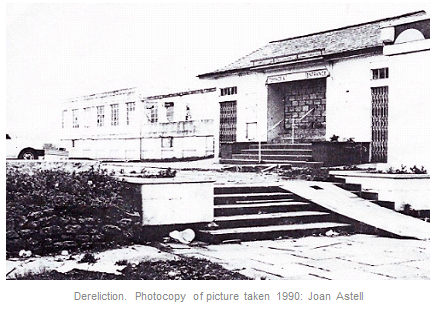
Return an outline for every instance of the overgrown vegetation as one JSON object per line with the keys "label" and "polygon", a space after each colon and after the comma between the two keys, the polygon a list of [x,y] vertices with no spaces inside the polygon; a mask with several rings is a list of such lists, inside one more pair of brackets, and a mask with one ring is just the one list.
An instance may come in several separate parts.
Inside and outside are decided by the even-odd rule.
{"label": "overgrown vegetation", "polygon": [[341,170],[359,171],[371,173],[390,174],[426,174],[428,173],[424,166],[421,166],[419,169],[415,164],[414,166],[409,168],[405,165],[402,164],[400,168],[389,167],[388,169],[384,170],[379,170],[375,168],[361,168],[354,165],[342,167]]}
{"label": "overgrown vegetation", "polygon": [[6,170],[6,224],[7,256],[16,256],[20,250],[25,249],[41,255],[58,252],[62,250],[80,251],[82,249],[95,249],[110,248],[122,245],[133,243],[140,225],[140,218],[138,210],[139,200],[137,189],[133,186],[117,180],[104,171],[92,165],[86,167],[76,166],[69,170],[62,166],[46,168],[36,164],[18,163],[8,163]]}

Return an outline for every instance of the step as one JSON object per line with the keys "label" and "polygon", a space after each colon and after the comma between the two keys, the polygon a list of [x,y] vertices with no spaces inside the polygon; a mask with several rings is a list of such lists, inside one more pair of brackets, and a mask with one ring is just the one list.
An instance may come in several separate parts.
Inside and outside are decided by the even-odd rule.
{"label": "step", "polygon": [[[360,191],[362,190],[362,186],[361,184],[347,183],[337,183],[335,185],[345,190],[352,191],[361,192]],[[356,192],[352,192],[354,193]]]}
{"label": "step", "polygon": [[[316,162],[296,161],[274,160],[262,160],[261,164],[273,164],[285,166],[298,167],[322,167],[324,163],[320,162]],[[223,164],[243,165],[246,164],[254,165],[259,164],[258,160],[242,159],[220,159],[220,163]]]}
{"label": "step", "polygon": [[221,216],[215,217],[214,222],[221,228],[241,227],[275,225],[282,225],[295,224],[319,222],[328,220],[328,218],[331,214],[327,212],[313,211],[296,211],[294,212],[287,212],[265,213],[245,214],[241,215]]}
{"label": "step", "polygon": [[241,198],[245,200],[248,198],[258,198],[279,197],[277,198],[283,197],[283,198],[296,196],[292,193],[288,192],[271,192],[267,193],[261,192],[245,192],[243,193],[229,193],[215,194],[214,197],[217,198]]}
{"label": "step", "polygon": [[265,213],[290,212],[303,211],[321,211],[324,209],[317,205],[309,202],[299,201],[295,201],[291,202],[255,203],[233,204],[228,204],[216,205],[214,209],[214,216],[228,216],[237,215],[252,214],[256,214],[260,212]]}
{"label": "step", "polygon": [[[263,161],[267,160],[267,161],[271,160],[292,161],[309,161],[313,158],[312,157],[311,155],[305,155],[281,154],[273,155],[264,153],[260,156]],[[258,154],[233,154],[231,159],[241,159],[258,160]]]}
{"label": "step", "polygon": [[[262,149],[310,149],[311,151],[312,147],[312,144],[308,143],[290,144],[292,143],[281,143],[279,144],[263,144],[261,145]],[[249,149],[258,149],[258,145],[251,145],[250,144]]]}
{"label": "step", "polygon": [[217,195],[223,194],[250,193],[263,193],[267,194],[277,192],[281,192],[285,193],[290,194],[290,192],[282,189],[279,187],[275,185],[257,185],[253,184],[255,185],[246,185],[216,186],[214,188],[214,194]]}
{"label": "step", "polygon": [[[312,150],[310,149],[269,149],[261,148],[261,154],[264,155],[285,155],[289,154],[296,155],[306,155],[311,156],[312,154]],[[260,149],[256,148],[254,149],[243,149],[241,150],[241,154],[253,154],[258,155]]]}
{"label": "step", "polygon": [[361,191],[359,195],[362,198],[368,200],[378,200],[378,193],[376,192],[365,191]]}
{"label": "step", "polygon": [[269,193],[247,193],[225,194],[216,194],[214,197],[214,201],[215,205],[236,203],[236,201],[243,201],[254,200],[258,201],[270,199],[274,200],[278,200],[286,198],[287,199],[295,197],[292,193],[276,192],[271,192]]}
{"label": "step", "polygon": [[214,221],[217,222],[229,221],[250,220],[272,219],[281,218],[291,218],[307,216],[312,216],[329,215],[331,214],[327,212],[313,211],[297,211],[295,212],[283,212],[273,213],[249,214],[245,215],[223,216],[219,216],[215,217]]}
{"label": "step", "polygon": [[373,200],[372,202],[382,207],[387,208],[393,210],[395,210],[395,202],[389,201],[383,201],[377,200]]}
{"label": "step", "polygon": [[276,237],[288,236],[299,237],[324,232],[333,229],[339,229],[350,228],[350,224],[330,222],[319,222],[317,223],[296,224],[286,225],[274,225],[266,226],[244,227],[210,230],[199,230],[199,237],[204,239],[205,238],[211,242],[218,243],[227,239],[238,239],[242,241],[251,240],[270,239]]}

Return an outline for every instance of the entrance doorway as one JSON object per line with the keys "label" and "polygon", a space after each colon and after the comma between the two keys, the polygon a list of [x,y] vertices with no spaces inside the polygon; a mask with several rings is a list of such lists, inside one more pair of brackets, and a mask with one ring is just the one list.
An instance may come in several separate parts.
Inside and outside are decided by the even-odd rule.
{"label": "entrance doorway", "polygon": [[[268,129],[275,128],[268,132],[268,141],[276,141],[280,143],[289,143],[293,134],[296,140],[302,142],[308,142],[321,140],[325,140],[326,130],[326,78],[319,78],[293,81],[268,85]],[[279,121],[283,121],[280,126],[274,127]]]}
{"label": "entrance doorway", "polygon": [[371,88],[372,106],[372,130],[371,153],[371,162],[378,163],[386,163],[387,161],[388,128],[388,89],[387,85],[382,87],[375,87]]}

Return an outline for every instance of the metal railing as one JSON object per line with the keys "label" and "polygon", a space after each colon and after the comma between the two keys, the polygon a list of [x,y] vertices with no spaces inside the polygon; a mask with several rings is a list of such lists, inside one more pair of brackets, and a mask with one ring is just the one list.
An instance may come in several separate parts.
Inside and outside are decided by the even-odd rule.
{"label": "metal railing", "polygon": [[[292,118],[291,127],[291,143],[294,144],[295,142],[295,130],[296,122],[300,122],[312,112],[313,112],[315,108],[310,109],[308,112],[298,119]],[[261,138],[259,138],[258,143],[258,161],[260,164],[262,160],[261,147]],[[260,137],[262,137],[267,134],[272,130],[276,128],[284,119],[281,119],[280,121],[270,128],[269,128],[265,134]]]}
{"label": "metal railing", "polygon": [[295,130],[296,122],[300,122],[301,121],[311,113],[316,108],[313,108],[310,110],[300,118],[298,119],[292,118],[291,123],[291,143],[294,144],[295,142]]}

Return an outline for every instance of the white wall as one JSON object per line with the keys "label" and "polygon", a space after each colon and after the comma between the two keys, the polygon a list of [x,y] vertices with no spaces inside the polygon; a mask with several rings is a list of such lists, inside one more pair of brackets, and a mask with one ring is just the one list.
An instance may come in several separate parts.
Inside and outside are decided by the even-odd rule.
{"label": "white wall", "polygon": [[402,164],[409,166],[417,165],[419,167],[423,166],[429,170],[431,162],[432,135],[431,128],[431,99],[430,51],[426,51],[395,55],[389,56],[390,70],[390,80],[391,84],[389,96],[389,129],[388,152],[388,164],[399,167]]}
{"label": "white wall", "polygon": [[329,140],[331,136],[336,135],[340,137],[339,140],[351,138],[358,142],[371,142],[371,116],[372,112],[371,93],[371,87],[378,86],[372,83],[371,78],[371,66],[384,65],[380,63],[384,56],[376,56],[374,57],[355,57],[334,62],[330,68],[330,77],[327,78],[327,91],[326,96],[327,100],[326,115],[326,139]]}
{"label": "white wall", "polygon": [[[266,81],[267,75],[262,73],[253,73],[249,75],[233,75],[224,77],[216,80],[217,94],[216,102],[218,109],[218,130],[219,128],[219,102],[231,101],[236,100],[237,102],[237,123],[236,142],[242,142],[257,141],[260,136],[261,141],[266,141],[267,121],[267,87],[265,83]],[[257,138],[251,140],[247,138],[247,123],[257,123]],[[237,86],[237,94],[233,95],[220,96],[220,88],[234,87],[232,86]]]}

